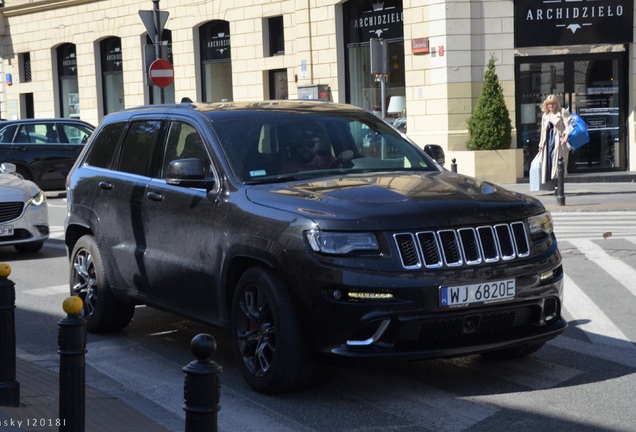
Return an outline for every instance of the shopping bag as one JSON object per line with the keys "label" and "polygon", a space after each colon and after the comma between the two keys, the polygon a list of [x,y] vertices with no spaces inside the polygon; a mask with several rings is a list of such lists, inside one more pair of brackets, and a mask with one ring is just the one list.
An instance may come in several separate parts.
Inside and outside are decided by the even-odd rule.
{"label": "shopping bag", "polygon": [[575,150],[586,144],[590,141],[590,137],[587,130],[587,126],[585,122],[578,114],[572,113],[570,116],[570,125],[572,126],[572,130],[568,137],[568,142],[573,150]]}
{"label": "shopping bag", "polygon": [[530,191],[539,191],[541,187],[541,180],[542,158],[542,154],[540,151],[535,157],[531,163],[529,174],[530,187]]}

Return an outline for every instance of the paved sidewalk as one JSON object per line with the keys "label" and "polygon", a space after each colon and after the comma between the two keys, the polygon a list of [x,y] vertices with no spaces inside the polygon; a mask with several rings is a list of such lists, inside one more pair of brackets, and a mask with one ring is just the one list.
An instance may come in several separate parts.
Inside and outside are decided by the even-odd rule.
{"label": "paved sidewalk", "polygon": [[[16,359],[16,379],[20,386],[20,407],[8,407],[0,406],[0,431],[23,432],[57,432],[62,421],[59,417],[59,360],[30,360],[28,355],[18,355]],[[134,401],[128,394],[126,402],[112,393],[97,389],[91,385],[91,380],[109,380],[87,366],[85,397],[85,431],[90,432],[119,432],[123,431],[158,432],[181,431],[185,430],[185,422],[139,396]],[[184,389],[175,389],[176,392]]]}
{"label": "paved sidewalk", "polygon": [[564,191],[565,201],[563,206],[559,204],[553,191],[542,191],[530,192],[528,183],[507,184],[501,185],[507,189],[532,196],[540,200],[549,211],[554,212],[616,211],[636,211],[636,182],[609,182],[587,183],[570,183],[566,181],[564,185]]}

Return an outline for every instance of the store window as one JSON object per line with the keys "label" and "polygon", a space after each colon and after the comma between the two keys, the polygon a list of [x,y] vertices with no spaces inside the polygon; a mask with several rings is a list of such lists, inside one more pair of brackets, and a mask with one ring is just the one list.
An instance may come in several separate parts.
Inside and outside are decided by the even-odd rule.
{"label": "store window", "polygon": [[125,107],[124,98],[124,93],[123,70],[122,65],[123,61],[121,47],[121,39],[117,37],[111,37],[101,41],[100,46],[102,77],[103,107],[104,115],[121,110]]}
{"label": "store window", "polygon": [[[369,0],[350,0],[343,5],[343,12],[346,48],[346,76],[347,102],[378,113],[387,112],[392,96],[405,97],[404,37],[403,20],[403,8],[401,0],[387,0],[380,2]],[[373,38],[381,39],[387,45],[385,63],[386,75],[372,75],[371,70],[370,40]],[[387,117],[400,117],[406,109],[404,106],[403,112],[387,113]]]}
{"label": "store window", "polygon": [[[145,70],[146,82],[149,87],[148,104],[175,103],[175,95],[174,82],[166,87],[160,87],[153,84],[148,76],[148,71],[151,64],[158,58],[156,54],[157,50],[149,35],[146,35],[146,44],[143,48],[146,67]],[[159,49],[161,59],[165,59],[174,65],[172,53],[172,40],[171,31],[164,29],[161,38]]]}
{"label": "store window", "polygon": [[70,118],[80,118],[80,97],[78,87],[76,50],[76,46],[70,43],[66,43],[57,48],[57,68],[59,84],[59,108],[61,113],[61,117]]}
{"label": "store window", "polygon": [[203,102],[210,102],[233,101],[233,94],[231,52],[229,22],[220,20],[214,20],[202,26],[199,31],[202,64],[201,67],[203,98]]}

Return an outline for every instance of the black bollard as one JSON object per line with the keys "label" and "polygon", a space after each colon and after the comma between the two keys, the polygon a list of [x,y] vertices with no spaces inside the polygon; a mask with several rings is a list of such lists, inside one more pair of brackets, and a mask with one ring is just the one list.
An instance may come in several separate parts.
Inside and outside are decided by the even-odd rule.
{"label": "black bollard", "polygon": [[8,264],[0,264],[0,406],[11,406],[15,407],[19,406],[20,396],[20,389],[19,384],[16,380],[16,348],[15,325],[15,284],[8,277],[12,271]]}
{"label": "black bollard", "polygon": [[457,173],[457,165],[456,160],[454,157],[451,162],[451,171],[455,173]]}
{"label": "black bollard", "polygon": [[557,204],[561,206],[565,205],[564,184],[564,163],[562,155],[558,160],[557,169],[557,177],[558,181],[557,190]]}
{"label": "black bollard", "polygon": [[223,369],[211,359],[216,350],[216,340],[210,335],[201,333],[192,338],[191,349],[197,360],[190,362],[183,370],[186,375],[184,385],[184,395],[186,418],[185,432],[218,432],[218,412],[220,408],[220,375]]}
{"label": "black bollard", "polygon": [[59,391],[59,416],[61,424],[59,428],[59,432],[84,432],[85,428],[85,364],[86,342],[86,331],[85,320],[80,315],[83,305],[82,300],[75,295],[66,299],[62,305],[67,316],[58,322],[58,337],[60,360]]}

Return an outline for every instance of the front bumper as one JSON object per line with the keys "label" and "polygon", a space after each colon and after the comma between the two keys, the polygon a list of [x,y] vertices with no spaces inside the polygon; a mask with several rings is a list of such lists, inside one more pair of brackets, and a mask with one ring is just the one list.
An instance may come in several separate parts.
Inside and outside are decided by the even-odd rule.
{"label": "front bumper", "polygon": [[0,228],[11,226],[13,229],[13,235],[4,236],[0,236],[0,246],[10,246],[23,243],[34,243],[45,242],[49,236],[48,211],[46,204],[36,206],[34,205],[27,205],[21,215],[17,218],[0,224]]}
{"label": "front bumper", "polygon": [[[541,256],[494,266],[485,266],[478,269],[464,269],[437,271],[406,272],[398,275],[361,270],[341,271],[326,267],[312,272],[307,265],[302,277],[305,297],[299,300],[301,313],[299,317],[313,351],[331,360],[344,360],[356,362],[390,360],[414,360],[462,356],[530,344],[542,343],[559,335],[568,327],[561,315],[563,292],[563,272],[559,251],[554,247]],[[487,305],[478,305],[452,309],[440,307],[440,286],[471,284],[515,278],[517,290],[513,300]],[[349,294],[360,293],[391,293],[390,297],[354,296]]]}

